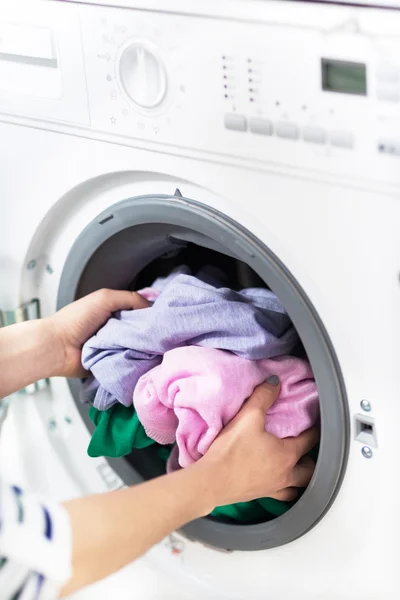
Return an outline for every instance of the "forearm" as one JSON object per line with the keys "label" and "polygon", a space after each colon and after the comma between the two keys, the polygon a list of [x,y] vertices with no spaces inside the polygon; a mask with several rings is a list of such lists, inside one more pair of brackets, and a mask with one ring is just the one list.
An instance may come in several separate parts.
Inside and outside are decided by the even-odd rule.
{"label": "forearm", "polygon": [[59,370],[62,359],[59,349],[56,345],[51,326],[45,319],[20,323],[0,329],[0,399],[40,379],[52,376]]}
{"label": "forearm", "polygon": [[203,473],[201,462],[192,467],[131,488],[70,501],[65,505],[71,519],[73,546],[73,576],[63,591],[63,596],[107,576],[133,561],[170,533],[190,521],[207,514],[214,508],[213,493],[209,484],[210,478]]}

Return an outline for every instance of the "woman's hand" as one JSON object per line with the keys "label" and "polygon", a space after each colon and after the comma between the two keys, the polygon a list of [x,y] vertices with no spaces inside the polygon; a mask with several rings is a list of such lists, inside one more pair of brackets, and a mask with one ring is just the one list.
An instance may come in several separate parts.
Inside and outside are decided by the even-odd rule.
{"label": "woman's hand", "polygon": [[60,353],[59,367],[56,375],[67,377],[81,377],[86,374],[81,364],[81,350],[83,345],[110,317],[112,313],[118,310],[124,310],[146,308],[150,303],[136,292],[102,289],[88,295],[65,307],[47,319],[53,334],[56,352]]}
{"label": "woman's hand", "polygon": [[317,443],[318,432],[314,428],[297,437],[281,440],[265,432],[265,415],[279,394],[279,385],[264,385],[257,388],[242,410],[217,438],[204,457],[189,467],[130,488],[73,500],[66,504],[72,526],[73,536],[73,576],[63,591],[63,595],[67,595],[88,584],[108,575],[127,564],[141,555],[171,532],[192,520],[208,514],[217,506],[266,496],[287,500],[295,499],[296,493],[295,486],[306,486],[311,479],[314,467],[311,460],[299,459]]}
{"label": "woman's hand", "polygon": [[86,375],[81,363],[81,350],[83,345],[106,321],[114,311],[144,308],[148,306],[148,301],[135,292],[102,289],[95,292],[63,308],[51,317],[14,324],[0,329],[0,363],[1,367],[0,388],[0,399],[38,380],[56,376],[81,377]]}
{"label": "woman's hand", "polygon": [[280,387],[277,378],[273,377],[272,382],[276,379],[277,385],[264,384],[258,387],[239,413],[221,433],[213,443],[205,456],[192,467],[202,471],[202,476],[213,496],[213,504],[217,506],[264,497],[270,497],[287,501],[294,500],[297,495],[297,487],[306,487],[313,476],[314,466],[312,459],[303,456],[315,446],[319,438],[317,428],[310,429],[296,438],[279,439],[265,431],[265,415],[278,396]]}

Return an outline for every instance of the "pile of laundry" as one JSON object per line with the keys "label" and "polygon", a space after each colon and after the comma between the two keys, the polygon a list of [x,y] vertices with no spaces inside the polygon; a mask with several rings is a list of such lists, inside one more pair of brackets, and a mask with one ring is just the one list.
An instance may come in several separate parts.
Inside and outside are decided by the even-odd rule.
{"label": "pile of laundry", "polygon": [[[160,455],[166,462],[166,471],[187,467],[202,457],[220,432],[238,412],[255,387],[272,375],[278,375],[281,383],[280,395],[266,416],[266,430],[280,438],[296,436],[316,423],[319,416],[318,392],[309,362],[292,354],[298,342],[298,337],[288,315],[274,293],[265,288],[248,288],[240,291],[219,287],[218,274],[212,267],[191,276],[189,267],[180,267],[164,278],[158,278],[152,286],[139,291],[150,303],[150,308],[116,313],[83,347],[82,364],[92,374],[83,385],[82,400],[90,404],[89,415],[95,427],[88,449],[89,456],[121,457],[154,444],[160,445]],[[269,498],[219,507],[211,515],[220,519],[244,523],[265,521],[285,513],[291,505]]]}

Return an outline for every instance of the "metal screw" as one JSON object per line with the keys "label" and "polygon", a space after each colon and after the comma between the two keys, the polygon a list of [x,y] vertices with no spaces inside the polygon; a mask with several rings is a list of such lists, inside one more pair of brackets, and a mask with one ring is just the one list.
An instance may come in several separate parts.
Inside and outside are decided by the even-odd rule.
{"label": "metal screw", "polygon": [[30,270],[34,269],[35,268],[37,263],[36,264],[36,259],[35,261],[34,259],[30,261],[27,265],[27,269]]}
{"label": "metal screw", "polygon": [[46,271],[50,274],[52,274],[54,271],[50,264],[47,264],[46,267]]}
{"label": "metal screw", "polygon": [[360,403],[361,408],[366,412],[370,412],[372,409],[370,402],[367,400],[362,400]]}
{"label": "metal screw", "polygon": [[48,429],[51,431],[55,429],[56,429],[57,425],[56,421],[53,419],[51,419],[48,423]]}
{"label": "metal screw", "polygon": [[364,446],[361,451],[363,456],[368,459],[372,458],[373,454],[372,450],[368,446]]}

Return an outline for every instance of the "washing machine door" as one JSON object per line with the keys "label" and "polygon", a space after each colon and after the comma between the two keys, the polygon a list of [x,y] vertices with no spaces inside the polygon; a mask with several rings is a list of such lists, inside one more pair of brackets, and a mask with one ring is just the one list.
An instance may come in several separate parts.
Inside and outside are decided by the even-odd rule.
{"label": "washing machine door", "polygon": [[[129,198],[114,205],[99,215],[84,230],[74,243],[65,263],[59,286],[58,309],[98,288],[132,289],[140,273],[153,261],[188,244],[194,244],[234,258],[248,265],[277,295],[288,312],[299,334],[313,369],[319,390],[321,414],[321,440],[318,460],[314,476],[306,491],[292,508],[282,516],[264,523],[245,525],[221,522],[210,517],[197,520],[185,526],[182,533],[190,538],[220,549],[237,550],[256,550],[272,548],[290,542],[306,533],[323,517],[333,502],[341,484],[347,459],[349,429],[345,391],[338,362],[332,345],[322,322],[301,286],[277,256],[249,231],[223,214],[191,198],[183,198],[178,189],[174,195],[151,195]],[[111,466],[128,486],[161,474],[166,469],[154,447],[143,450],[133,450],[131,455],[118,459],[108,459]],[[81,416],[90,431],[94,428],[88,416],[88,406],[80,401],[82,381],[70,380],[69,385]]]}

